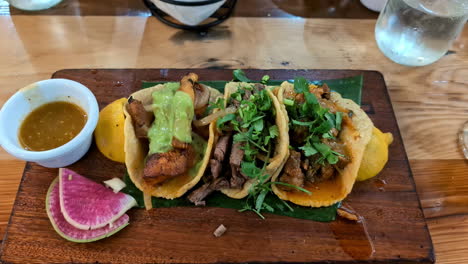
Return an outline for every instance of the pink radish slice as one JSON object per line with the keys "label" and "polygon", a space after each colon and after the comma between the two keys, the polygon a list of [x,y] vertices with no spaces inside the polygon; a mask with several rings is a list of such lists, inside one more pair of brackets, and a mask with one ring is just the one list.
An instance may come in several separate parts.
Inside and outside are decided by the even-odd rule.
{"label": "pink radish slice", "polygon": [[52,225],[58,234],[69,241],[81,243],[94,241],[108,237],[119,231],[129,224],[129,216],[125,214],[120,217],[114,222],[104,227],[92,230],[84,230],[78,229],[68,223],[61,212],[60,203],[58,177],[52,183],[48,191],[46,201],[46,210]]}
{"label": "pink radish slice", "polygon": [[59,171],[59,181],[60,205],[62,213],[67,222],[78,229],[87,230],[97,229],[105,226],[115,221],[123,215],[128,210],[137,204],[134,198],[124,193],[115,193],[110,189],[102,185],[88,179],[80,175],[75,172],[62,167]]}

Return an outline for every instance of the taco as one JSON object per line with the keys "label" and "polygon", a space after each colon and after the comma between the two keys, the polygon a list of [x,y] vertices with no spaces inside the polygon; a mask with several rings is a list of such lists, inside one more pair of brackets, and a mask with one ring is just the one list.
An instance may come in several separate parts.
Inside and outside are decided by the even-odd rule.
{"label": "taco", "polygon": [[196,204],[204,204],[204,198],[217,189],[231,198],[240,199],[246,197],[251,189],[258,184],[266,182],[280,172],[288,155],[288,138],[287,123],[279,102],[272,92],[273,87],[269,87],[262,84],[257,84],[237,82],[230,82],[225,87],[224,100],[218,102],[219,109],[217,122],[211,124],[211,129],[216,132],[216,142],[210,164],[210,172],[207,176],[202,186],[189,195],[189,200]]}
{"label": "taco", "polygon": [[279,198],[290,201],[298,205],[316,207],[329,206],[343,200],[351,191],[357,176],[365,148],[372,136],[373,123],[362,109],[351,100],[342,98],[340,94],[331,91],[325,83],[321,86],[311,85],[303,78],[296,78],[294,85],[284,81],[277,93],[278,100],[283,106],[289,127],[290,147],[290,155],[285,164],[282,172],[273,176],[272,181],[278,183],[273,185],[272,189]]}
{"label": "taco", "polygon": [[[197,74],[190,73],[178,83],[171,83],[161,84],[133,93],[124,106],[124,112],[126,117],[124,126],[125,144],[125,161],[130,180],[144,193],[146,209],[151,209],[151,196],[171,199],[178,198],[198,183],[203,175],[208,163],[214,140],[214,130],[210,129],[209,125],[213,120],[204,119],[209,102],[223,96],[219,91],[199,83]],[[199,126],[192,126],[195,122]]]}

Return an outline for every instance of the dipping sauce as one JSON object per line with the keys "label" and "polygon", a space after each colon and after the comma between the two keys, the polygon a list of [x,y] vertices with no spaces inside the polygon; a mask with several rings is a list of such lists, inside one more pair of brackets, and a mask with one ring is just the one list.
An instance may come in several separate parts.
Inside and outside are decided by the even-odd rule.
{"label": "dipping sauce", "polygon": [[87,120],[87,115],[85,111],[75,104],[69,102],[59,101],[45,104],[33,110],[24,120],[20,128],[18,137],[20,143],[24,149],[34,151],[43,151],[56,148],[65,144],[74,138],[83,128]]}

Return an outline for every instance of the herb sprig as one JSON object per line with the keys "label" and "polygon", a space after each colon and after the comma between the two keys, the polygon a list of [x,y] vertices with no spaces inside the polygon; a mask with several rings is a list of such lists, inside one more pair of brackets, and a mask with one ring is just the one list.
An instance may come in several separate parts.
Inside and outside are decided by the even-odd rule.
{"label": "herb sprig", "polygon": [[294,91],[298,94],[303,94],[304,98],[304,103],[300,103],[290,99],[285,99],[285,103],[289,116],[291,120],[290,125],[290,130],[301,130],[307,135],[303,141],[303,144],[297,148],[301,149],[306,157],[318,155],[316,162],[322,165],[329,164],[335,164],[339,161],[338,157],[343,155],[333,150],[326,144],[322,143],[322,139],[336,139],[332,132],[334,128],[339,132],[341,129],[343,116],[341,112],[332,113],[328,108],[322,107],[318,99],[309,89],[309,83],[304,77],[297,77],[294,81]]}
{"label": "herb sprig", "polygon": [[271,191],[271,182],[267,182],[270,176],[266,172],[266,167],[270,158],[271,153],[274,148],[274,141],[279,135],[279,130],[275,120],[276,113],[271,99],[266,89],[261,89],[254,85],[239,85],[237,91],[231,94],[229,99],[228,104],[238,104],[238,109],[235,114],[227,115],[217,121],[218,128],[222,129],[236,131],[232,141],[242,143],[242,147],[244,154],[241,164],[241,173],[254,181],[244,207],[241,211],[251,210],[257,213],[260,217],[264,218],[260,211],[264,210],[271,211],[275,209],[272,206],[265,203],[265,198]]}
{"label": "herb sprig", "polygon": [[[238,109],[235,114],[228,115],[218,120],[217,124],[220,129],[226,126],[235,131],[234,142],[239,142],[243,144],[244,156],[242,165],[242,169],[250,173],[244,173],[251,178],[258,178],[258,172],[261,168],[258,162],[257,155],[267,156],[269,151],[273,144],[273,140],[280,134],[274,118],[276,112],[272,106],[272,101],[265,89],[260,90],[253,86],[239,87],[237,91],[231,94],[229,101],[236,100],[239,104]],[[243,99],[248,90],[251,94],[249,98]]]}
{"label": "herb sprig", "polygon": [[244,71],[240,69],[237,69],[233,71],[233,76],[235,81],[247,82],[251,82],[253,81],[248,78],[247,77]]}
{"label": "herb sprig", "polygon": [[224,98],[220,98],[222,97],[218,98],[216,99],[218,100],[211,102],[209,102],[207,109],[207,113],[211,113],[214,109],[221,109],[219,110],[225,109],[225,102]]}
{"label": "herb sprig", "polygon": [[[247,77],[244,71],[240,69],[237,69],[233,71],[233,80],[236,81],[244,82],[248,83],[255,82]],[[268,75],[264,75],[261,80],[260,83],[267,85],[270,80],[270,76]]]}
{"label": "herb sprig", "polygon": [[[293,188],[306,193],[310,195],[311,192],[303,188],[293,185],[287,183],[279,182],[267,182],[270,175],[266,174],[265,171],[267,165],[271,150],[269,147],[268,154],[268,158],[264,163],[262,168],[260,169],[248,162],[242,162],[242,171],[247,175],[253,176],[256,181],[251,187],[243,209],[239,210],[241,212],[248,211],[252,211],[256,213],[260,218],[265,219],[261,211],[266,210],[271,213],[275,211],[274,207],[266,202],[265,199],[267,195],[272,194],[272,185],[274,184],[283,185],[288,187]],[[285,207],[291,211],[295,211],[285,200],[279,199]],[[284,210],[281,205],[276,205],[280,210]]]}
{"label": "herb sprig", "polygon": [[[306,193],[307,194],[312,194],[311,192],[303,188],[293,185],[287,183],[279,182],[263,182],[265,183],[260,183],[252,186],[252,187],[247,198],[246,203],[243,209],[239,210],[241,212],[248,211],[252,211],[256,213],[260,218],[265,219],[261,212],[265,210],[271,213],[275,210],[273,206],[265,202],[265,198],[272,193],[271,185],[283,185],[288,187],[293,188]],[[285,200],[279,199],[286,208],[291,211],[295,211]],[[285,210],[279,204],[275,205],[281,210]]]}

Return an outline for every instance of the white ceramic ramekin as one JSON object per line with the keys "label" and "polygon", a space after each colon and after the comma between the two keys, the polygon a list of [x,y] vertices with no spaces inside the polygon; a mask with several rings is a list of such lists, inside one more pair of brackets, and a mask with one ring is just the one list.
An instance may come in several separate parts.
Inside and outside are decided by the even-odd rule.
{"label": "white ceramic ramekin", "polygon": [[[19,159],[35,162],[45,167],[55,168],[69,165],[80,159],[88,150],[91,144],[93,136],[93,132],[97,124],[99,116],[99,108],[95,97],[91,91],[83,85],[77,82],[65,79],[51,79],[37,82],[21,89],[10,98],[4,105],[0,111],[0,146],[12,155]],[[39,106],[54,101],[65,101],[74,103],[81,107],[87,114],[87,121],[84,127],[77,136],[67,143],[57,148],[45,151],[29,151],[24,149],[20,144],[18,138],[19,129],[25,117],[33,110]]]}

